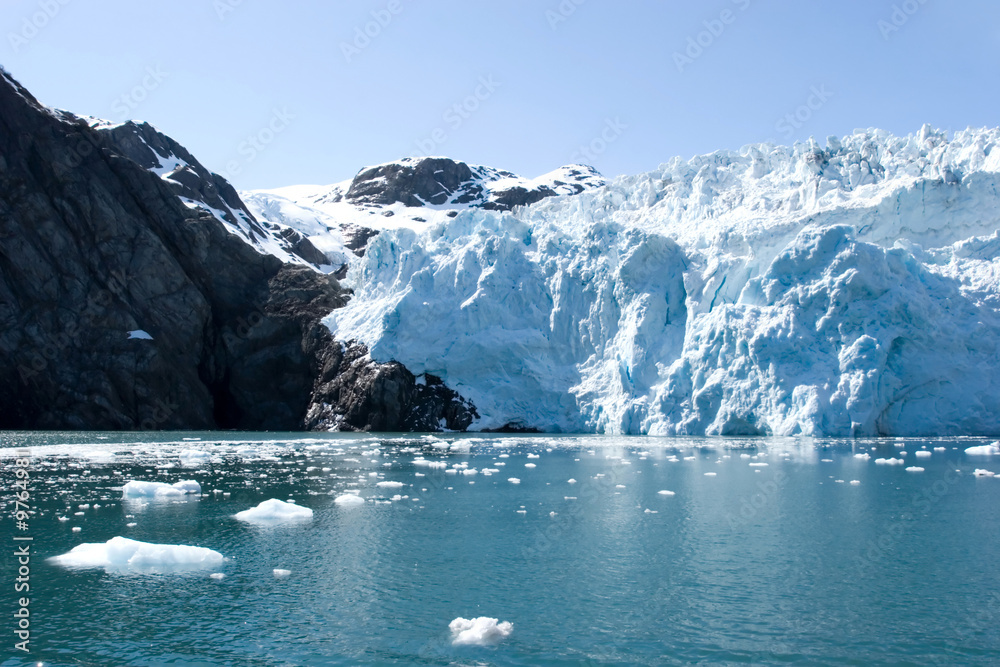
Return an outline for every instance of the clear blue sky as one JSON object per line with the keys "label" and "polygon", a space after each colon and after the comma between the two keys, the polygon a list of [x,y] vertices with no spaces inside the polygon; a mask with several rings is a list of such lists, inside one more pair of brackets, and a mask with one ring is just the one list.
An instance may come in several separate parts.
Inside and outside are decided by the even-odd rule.
{"label": "clear blue sky", "polygon": [[[472,0],[374,0],[287,2],[268,0],[175,0],[167,3],[130,0],[8,0],[4,4],[0,63],[48,105],[115,120],[128,116],[149,121],[185,145],[210,169],[224,173],[234,163],[239,173],[229,173],[238,189],[335,182],[353,176],[360,167],[426,151],[535,176],[574,160],[590,161],[606,175],[647,171],[676,155],[687,156],[764,140],[801,140],[846,134],[860,127],[879,127],[906,135],[927,122],[946,130],[999,125],[1000,4],[992,0],[620,0]],[[700,37],[704,49],[679,67],[675,56]],[[387,25],[369,24],[370,42],[356,41],[356,31],[374,20],[374,11]],[[579,147],[593,144],[596,150],[581,158]],[[293,118],[275,119],[275,110],[286,110]],[[243,142],[256,134],[260,150]]]}

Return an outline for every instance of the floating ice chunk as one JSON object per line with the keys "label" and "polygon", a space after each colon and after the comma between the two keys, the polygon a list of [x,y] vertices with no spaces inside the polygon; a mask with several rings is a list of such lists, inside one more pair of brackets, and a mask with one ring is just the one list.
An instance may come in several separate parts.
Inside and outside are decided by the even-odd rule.
{"label": "floating ice chunk", "polygon": [[917,466],[911,466],[904,469],[908,472],[918,473],[926,471],[925,470],[925,468]]}
{"label": "floating ice chunk", "polygon": [[197,481],[189,480],[185,480],[174,483],[172,486],[188,494],[202,494],[202,487]]}
{"label": "floating ice chunk", "polygon": [[290,570],[276,568],[272,570],[275,577],[281,578],[285,577],[290,576],[291,572]]}
{"label": "floating ice chunk", "polygon": [[987,456],[1000,455],[1000,441],[996,441],[988,445],[976,446],[965,449],[965,454],[973,456]]}
{"label": "floating ice chunk", "polygon": [[216,580],[221,580],[225,577],[225,573],[212,573],[211,575],[210,573],[210,578]]}
{"label": "floating ice chunk", "polygon": [[474,468],[470,468],[472,469],[463,469],[461,470],[461,474],[466,475],[476,475],[478,474],[478,470]]}
{"label": "floating ice chunk", "polygon": [[765,462],[753,462],[748,465],[751,467],[767,467],[769,464]]}
{"label": "floating ice chunk", "polygon": [[127,569],[154,573],[213,568],[222,564],[224,559],[221,553],[208,548],[183,545],[170,545],[146,543],[118,536],[105,543],[94,543],[82,544],[74,548],[70,552],[49,559],[52,563],[71,568],[104,568],[110,570],[120,570]]}
{"label": "floating ice chunk", "polygon": [[716,472],[708,472],[704,473],[704,476],[710,477],[714,477],[718,475],[717,474]]}
{"label": "floating ice chunk", "polygon": [[171,485],[161,482],[129,481],[123,486],[123,499],[136,498],[173,498],[182,497],[189,494],[194,495],[200,495],[202,491],[200,484],[192,480],[184,480]]}
{"label": "floating ice chunk", "polygon": [[404,483],[396,481],[381,481],[376,484],[377,487],[384,488],[391,488],[396,489],[404,487],[405,485]]}
{"label": "floating ice chunk", "polygon": [[933,455],[931,451],[923,450],[919,450],[915,452],[915,456],[919,458],[929,458]]}
{"label": "floating ice chunk", "polygon": [[334,502],[339,505],[346,506],[355,506],[364,504],[365,500],[356,494],[346,493],[335,498]]}
{"label": "floating ice chunk", "polygon": [[527,463],[523,465],[525,466],[524,467],[531,469],[536,467],[536,464],[532,463]]}
{"label": "floating ice chunk", "polygon": [[852,480],[848,483],[853,486],[857,486],[861,484],[862,483],[858,480]]}
{"label": "floating ice chunk", "polygon": [[459,617],[453,620],[449,625],[452,636],[452,644],[457,646],[462,645],[470,645],[481,646],[495,644],[510,636],[513,630],[513,625],[509,622],[500,622],[495,618],[481,617],[473,619],[467,619]]}
{"label": "floating ice chunk", "polygon": [[904,465],[904,459],[891,458],[878,458],[874,461],[878,465]]}
{"label": "floating ice chunk", "polygon": [[507,481],[512,484],[520,484],[521,480],[518,478],[512,477],[507,479]]}
{"label": "floating ice chunk", "polygon": [[277,499],[270,499],[262,502],[255,507],[236,513],[235,519],[249,523],[264,524],[273,524],[289,522],[312,520],[314,510]]}
{"label": "floating ice chunk", "polygon": [[152,341],[154,339],[150,334],[143,330],[134,330],[127,332],[129,340],[148,340]]}
{"label": "floating ice chunk", "polygon": [[527,454],[527,456],[528,459],[536,459],[540,458],[540,455],[531,453]]}
{"label": "floating ice chunk", "polygon": [[983,469],[976,469],[974,472],[974,476],[979,477],[995,477],[995,473],[991,471]]}
{"label": "floating ice chunk", "polygon": [[578,481],[574,479],[570,479],[566,482],[569,484],[576,484],[577,482]]}
{"label": "floating ice chunk", "polygon": [[867,461],[871,459],[871,457],[869,453],[865,452],[863,453],[855,454],[854,457],[856,459]]}
{"label": "floating ice chunk", "polygon": [[82,528],[77,526],[72,528],[72,532],[76,533],[77,532],[81,532]]}
{"label": "floating ice chunk", "polygon": [[658,495],[667,496],[676,496],[675,492],[667,490],[660,490],[662,491],[658,491]]}
{"label": "floating ice chunk", "polygon": [[187,467],[197,467],[205,463],[211,458],[211,454],[206,451],[187,449],[182,451],[178,454],[181,464]]}

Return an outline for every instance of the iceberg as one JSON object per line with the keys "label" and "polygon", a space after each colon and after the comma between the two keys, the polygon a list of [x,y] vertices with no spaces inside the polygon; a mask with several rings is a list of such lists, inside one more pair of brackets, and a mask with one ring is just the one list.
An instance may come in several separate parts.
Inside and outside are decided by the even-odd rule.
{"label": "iceberg", "polygon": [[481,646],[495,644],[510,636],[513,630],[513,625],[509,622],[498,622],[497,618],[481,617],[473,619],[467,619],[459,617],[453,620],[449,625],[452,636],[452,645],[472,645]]}
{"label": "iceberg", "polygon": [[202,489],[198,482],[191,480],[186,480],[171,484],[160,482],[132,481],[127,482],[123,488],[123,499],[150,498],[164,499],[171,498],[179,498],[189,495],[200,496]]}
{"label": "iceberg", "polygon": [[48,559],[54,564],[69,568],[103,568],[107,570],[130,570],[151,573],[160,573],[213,568],[220,566],[224,560],[222,554],[209,548],[181,545],[170,545],[146,543],[118,536],[105,543],[86,543],[73,548],[70,552]]}
{"label": "iceberg", "polygon": [[239,512],[234,515],[236,519],[247,523],[264,524],[276,524],[312,520],[314,510],[277,499],[270,499],[262,502],[255,507]]}

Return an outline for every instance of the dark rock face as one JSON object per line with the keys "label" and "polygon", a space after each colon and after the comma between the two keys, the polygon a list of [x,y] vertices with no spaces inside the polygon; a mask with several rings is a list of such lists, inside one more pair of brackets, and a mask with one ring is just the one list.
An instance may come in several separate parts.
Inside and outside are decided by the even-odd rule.
{"label": "dark rock face", "polygon": [[[448,202],[463,185],[470,184],[473,178],[473,173],[467,164],[444,158],[429,158],[421,160],[404,161],[373,167],[358,173],[345,196],[348,202],[358,204],[387,205],[400,202],[409,207],[419,207],[428,203],[440,205]],[[483,191],[479,185],[477,193],[467,192],[463,196],[470,200]]]}
{"label": "dark rock face", "polygon": [[[356,205],[384,206],[401,203],[408,207],[432,205],[478,206],[486,209],[506,211],[518,206],[529,205],[548,197],[577,193],[604,183],[604,179],[593,168],[580,165],[565,167],[560,171],[564,179],[556,179],[549,183],[533,183],[525,181],[513,173],[485,167],[471,167],[467,164],[446,158],[407,158],[399,161],[365,169],[356,176],[342,199]],[[519,181],[526,185],[510,184]]]}
{"label": "dark rock face", "polygon": [[289,227],[259,222],[245,205],[232,185],[222,177],[207,170],[185,147],[148,124],[129,121],[118,125],[95,123],[91,125],[121,154],[147,170],[159,169],[164,181],[176,195],[208,206],[217,211],[230,224],[244,231],[249,243],[257,245],[272,240],[289,252],[314,265],[326,264],[327,259],[303,234]]}
{"label": "dark rock face", "polygon": [[352,342],[346,345],[328,346],[325,351],[323,369],[317,383],[306,420],[306,427],[312,430],[363,431],[416,431],[465,430],[478,416],[474,407],[433,376],[417,378],[399,363],[376,364],[372,361],[365,346]]}
{"label": "dark rock face", "polygon": [[[113,135],[92,128],[83,120],[42,107],[26,90],[2,76],[0,88],[0,428],[67,429],[157,429],[190,428],[301,429],[317,370],[317,349],[330,340],[318,319],[347,301],[335,279],[261,253],[230,232],[210,212],[182,204],[171,185],[124,153]],[[217,183],[186,185],[223,198],[234,196]],[[129,339],[127,331],[146,330],[154,340]]]}
{"label": "dark rock face", "polygon": [[[0,73],[0,429],[194,429],[299,430],[303,428],[354,430],[462,430],[475,419],[475,410],[433,377],[421,382],[400,365],[372,363],[363,348],[336,343],[320,320],[350,298],[333,277],[257,251],[253,237],[275,232],[308,261],[316,263],[315,248],[284,229],[269,230],[257,224],[229,183],[204,169],[183,147],[145,124],[94,128],[85,120],[43,107],[20,85]],[[185,162],[165,178],[151,171],[168,155]],[[186,205],[179,196],[223,212],[223,221],[204,207]],[[138,330],[153,338],[128,336]]]}

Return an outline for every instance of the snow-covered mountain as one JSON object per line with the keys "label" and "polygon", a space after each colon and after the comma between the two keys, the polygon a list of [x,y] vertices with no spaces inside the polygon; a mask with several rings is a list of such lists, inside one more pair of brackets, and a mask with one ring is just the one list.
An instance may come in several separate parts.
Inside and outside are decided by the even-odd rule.
{"label": "snow-covered mountain", "polygon": [[[474,404],[479,416],[472,429],[517,425],[545,430],[664,434],[807,434],[811,435],[1000,434],[1000,130],[967,130],[950,137],[926,127],[913,136],[899,137],[875,130],[790,147],[761,145],[671,162],[652,172],[514,210],[468,208],[431,220],[419,232],[402,224],[371,239],[363,259],[352,264],[346,280],[356,296],[325,320],[337,340],[363,342],[376,362],[398,361],[415,374],[431,373]],[[326,195],[333,204],[369,194],[356,183]],[[395,214],[409,202],[400,196],[363,202]],[[436,207],[468,196],[444,187]],[[319,191],[294,201],[319,206]]]}
{"label": "snow-covered mountain", "polygon": [[[212,214],[224,227],[263,254],[272,254],[287,263],[304,265],[327,272],[335,268],[323,253],[318,250],[300,233],[288,226],[266,220],[258,220],[241,200],[235,189],[222,177],[209,171],[180,144],[148,123],[131,121],[116,123],[89,117],[85,119],[92,128],[108,136],[111,143],[128,158],[161,178],[180,198],[188,208],[204,210]],[[64,118],[72,119],[76,117],[66,112],[59,112]]]}
{"label": "snow-covered mountain", "polygon": [[369,239],[382,230],[405,228],[420,230],[453,217],[460,211],[474,208],[505,211],[550,197],[576,194],[605,185],[605,179],[591,167],[580,165],[565,166],[535,179],[525,179],[510,172],[465,163],[442,157],[409,158],[362,169],[354,179],[329,186],[298,186],[242,192],[241,197],[257,218],[293,228],[308,237],[314,245],[324,251],[332,265],[348,264],[354,254],[362,255]]}

